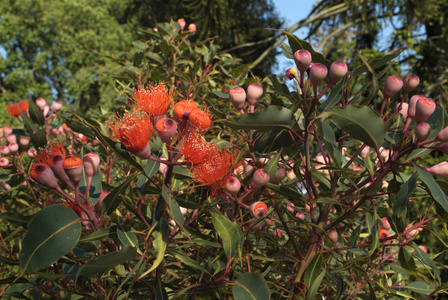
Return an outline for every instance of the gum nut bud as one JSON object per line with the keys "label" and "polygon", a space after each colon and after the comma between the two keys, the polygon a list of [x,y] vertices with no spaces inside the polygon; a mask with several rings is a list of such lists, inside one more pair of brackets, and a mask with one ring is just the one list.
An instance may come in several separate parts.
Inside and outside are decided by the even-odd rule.
{"label": "gum nut bud", "polygon": [[329,238],[332,242],[336,244],[338,240],[338,235],[337,231],[333,230],[329,230],[327,234]]}
{"label": "gum nut bud", "polygon": [[183,31],[186,25],[186,22],[184,18],[179,18],[177,21],[180,31]]}
{"label": "gum nut bud", "polygon": [[18,144],[16,143],[12,143],[8,145],[8,147],[11,153],[14,154],[18,152],[19,148]]}
{"label": "gum nut bud", "polygon": [[290,79],[291,80],[295,78],[297,79],[298,78],[298,74],[297,69],[292,67],[292,68],[287,69],[285,73],[286,78]]}
{"label": "gum nut bud", "polygon": [[279,229],[276,229],[270,232],[270,234],[275,238],[279,238],[283,237],[283,230]]}
{"label": "gum nut bud", "polygon": [[157,121],[157,122],[155,127],[158,135],[163,142],[168,145],[172,143],[177,133],[177,125],[175,121],[169,118],[162,118]]}
{"label": "gum nut bud", "polygon": [[228,178],[225,183],[225,188],[228,193],[232,195],[237,195],[241,188],[241,184],[237,177],[232,176]]}
{"label": "gum nut bud", "polygon": [[45,109],[46,103],[45,99],[44,99],[40,97],[38,98],[37,98],[35,102],[36,104],[39,108],[39,109],[43,111]]}
{"label": "gum nut bud", "polygon": [[304,72],[308,69],[311,63],[312,59],[311,53],[309,51],[302,49],[297,51],[294,54],[294,61],[298,70],[303,73]]}
{"label": "gum nut bud", "polygon": [[65,172],[72,182],[76,184],[80,182],[82,177],[83,164],[83,160],[73,155],[69,155],[63,160],[62,165],[63,167]]}
{"label": "gum nut bud", "polygon": [[0,153],[3,155],[9,155],[10,153],[9,147],[7,146],[0,146]]}
{"label": "gum nut bud", "polygon": [[252,216],[258,219],[264,218],[266,216],[267,212],[267,206],[265,203],[261,202],[256,202],[252,204],[249,209]]}
{"label": "gum nut bud", "polygon": [[416,106],[415,117],[416,122],[419,123],[424,122],[432,115],[436,108],[436,104],[431,98],[421,97],[417,102]]}
{"label": "gum nut bud", "polygon": [[263,186],[267,183],[268,183],[270,179],[270,175],[269,174],[266,170],[262,169],[258,169],[254,172],[251,183],[252,188],[257,189]]}
{"label": "gum nut bud", "polygon": [[247,165],[246,166],[244,171],[246,176],[249,176],[252,172],[254,168],[254,166],[249,164]]}
{"label": "gum nut bud", "polygon": [[43,110],[43,115],[45,118],[48,114],[50,110],[50,106],[48,105],[46,105]]}
{"label": "gum nut bud", "polygon": [[23,147],[27,147],[29,145],[30,141],[31,140],[27,137],[21,137],[20,139],[20,143]]}
{"label": "gum nut bud", "polygon": [[281,169],[278,169],[274,175],[274,176],[271,181],[272,183],[276,184],[282,181],[286,176],[286,170],[283,168],[279,168]]}
{"label": "gum nut bud", "polygon": [[28,149],[27,154],[30,158],[32,158],[36,156],[38,154],[36,149]]}
{"label": "gum nut bud", "polygon": [[365,146],[361,152],[360,155],[364,160],[367,157],[370,150],[370,147],[369,146]]}
{"label": "gum nut bud", "polygon": [[[412,230],[407,233],[406,233],[405,237],[406,239],[410,239],[419,233],[419,230],[418,229],[414,229]],[[408,226],[406,229],[410,228],[412,226]]]}
{"label": "gum nut bud", "polygon": [[7,158],[3,157],[1,158],[0,159],[0,167],[5,167],[9,166],[9,160]]}
{"label": "gum nut bud", "polygon": [[416,110],[416,105],[419,99],[425,96],[419,95],[415,95],[411,97],[409,101],[408,112],[407,114],[408,118],[414,119],[415,118]]}
{"label": "gum nut bud", "polygon": [[422,245],[417,246],[423,251],[423,252],[428,253],[428,249],[424,246]]}
{"label": "gum nut bud", "polygon": [[347,64],[344,63],[339,61],[336,61],[331,64],[329,72],[329,79],[330,83],[335,84],[338,82],[347,74],[348,70]]}
{"label": "gum nut bud", "polygon": [[[443,152],[444,154],[448,154],[448,143],[444,143],[440,145],[439,144],[437,150],[438,148],[438,150]],[[1,146],[0,148],[1,150]]]}
{"label": "gum nut bud", "polygon": [[63,105],[59,102],[57,101],[56,100],[53,104],[52,108],[54,112],[59,112],[61,110],[62,106]]}
{"label": "gum nut bud", "polygon": [[140,150],[136,152],[133,152],[133,154],[141,158],[142,159],[149,159],[151,156],[151,149],[149,143],[145,146],[145,147]]}
{"label": "gum nut bud", "polygon": [[196,25],[194,23],[190,23],[192,24],[189,24],[188,29],[188,31],[194,33],[196,30]]}
{"label": "gum nut bud", "polygon": [[384,229],[380,229],[379,236],[380,239],[384,239],[389,237],[390,236],[389,231],[383,228]]}
{"label": "gum nut bud", "polygon": [[187,215],[188,211],[188,209],[184,207],[179,207],[182,215],[185,216]]}
{"label": "gum nut bud", "polygon": [[288,202],[287,207],[286,205],[287,210],[291,212],[292,213],[294,213],[295,210],[294,209],[295,205],[291,202]]}
{"label": "gum nut bud", "polygon": [[316,86],[318,85],[324,80],[328,73],[328,69],[327,68],[324,64],[318,63],[313,63],[310,68],[310,80],[312,84]]}
{"label": "gum nut bud", "polygon": [[6,140],[11,144],[12,143],[17,143],[17,138],[15,134],[8,134],[10,135],[6,136]]}
{"label": "gum nut bud", "polygon": [[391,98],[393,96],[403,87],[403,81],[401,77],[399,76],[393,75],[395,76],[390,76],[386,79],[383,91],[383,95],[385,99]]}
{"label": "gum nut bud", "polygon": [[58,182],[53,172],[49,166],[45,164],[35,163],[30,170],[30,174],[31,178],[40,184],[47,187],[51,189],[55,189],[58,188]]}
{"label": "gum nut bud", "polygon": [[[409,104],[407,103],[402,103],[401,108],[399,112],[403,117],[403,119],[407,119],[408,115]],[[397,110],[400,104],[399,102],[396,106],[396,108]]]}
{"label": "gum nut bud", "polygon": [[443,161],[445,162],[442,162],[429,168],[426,168],[426,170],[435,176],[448,177],[448,161]]}
{"label": "gum nut bud", "polygon": [[243,109],[245,103],[246,97],[246,91],[241,87],[236,87],[232,89],[231,89],[229,93],[229,97],[231,102],[236,109],[239,110]]}
{"label": "gum nut bud", "polygon": [[447,143],[448,141],[448,127],[446,127],[440,131],[436,137],[437,140],[441,142]]}
{"label": "gum nut bud", "polygon": [[291,170],[287,172],[287,177],[289,180],[293,180],[297,178],[296,173],[295,175],[294,171]]}
{"label": "gum nut bud", "polygon": [[92,177],[96,174],[98,167],[100,163],[100,158],[96,153],[92,152],[90,152],[83,156],[83,164],[85,172],[88,177]]}
{"label": "gum nut bud", "polygon": [[154,32],[158,32],[158,28],[156,27],[154,27],[152,28]]}
{"label": "gum nut bud", "polygon": [[11,134],[12,134],[13,130],[11,126],[7,126],[3,127],[3,135],[6,137]]}
{"label": "gum nut bud", "polygon": [[404,83],[404,92],[407,93],[411,92],[413,90],[419,85],[420,81],[419,77],[416,75],[412,74],[408,74],[405,78]]}
{"label": "gum nut bud", "polygon": [[383,217],[380,221],[380,226],[385,229],[388,230],[390,230],[391,226],[389,222],[388,221],[387,217]]}
{"label": "gum nut bud", "polygon": [[297,212],[295,216],[299,219],[304,220],[305,220],[305,214],[301,213],[302,212]]}
{"label": "gum nut bud", "polygon": [[425,122],[421,122],[416,125],[415,133],[416,139],[419,142],[424,141],[428,136],[430,132],[430,126],[429,124]]}
{"label": "gum nut bud", "polygon": [[247,91],[247,97],[248,101],[251,105],[255,105],[260,97],[261,97],[263,93],[263,89],[260,85],[256,84],[252,84],[248,86]]}
{"label": "gum nut bud", "polygon": [[11,188],[11,186],[7,183],[3,181],[4,182],[0,182],[0,188],[5,188],[3,189],[10,190]]}

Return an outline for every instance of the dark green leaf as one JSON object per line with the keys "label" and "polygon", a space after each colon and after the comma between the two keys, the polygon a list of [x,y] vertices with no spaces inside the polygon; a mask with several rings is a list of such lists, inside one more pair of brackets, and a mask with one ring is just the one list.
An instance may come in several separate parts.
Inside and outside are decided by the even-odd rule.
{"label": "dark green leaf", "polygon": [[36,149],[43,148],[47,145],[47,141],[45,129],[39,129],[31,135],[31,142]]}
{"label": "dark green leaf", "polygon": [[433,261],[430,256],[421,249],[414,243],[412,245],[413,249],[414,247],[415,254],[420,261],[428,266],[432,268],[439,282],[440,282],[441,278],[440,277],[440,271],[437,267]]}
{"label": "dark green leaf", "polygon": [[394,204],[394,211],[398,216],[403,217],[406,212],[409,197],[415,189],[417,184],[418,174],[419,173],[414,173],[409,179],[407,182],[402,184],[397,194],[396,195],[396,200]]}
{"label": "dark green leaf", "polygon": [[[403,50],[399,50],[394,52],[393,52],[384,56],[380,58],[378,58],[368,61],[368,64],[371,68],[376,69],[381,67],[385,65],[398,56]],[[356,69],[352,72],[351,77],[356,77],[363,73],[368,71],[368,69],[367,65],[362,65]]]}
{"label": "dark green leaf", "polygon": [[422,294],[427,295],[431,294],[435,289],[435,285],[433,284],[428,284],[424,282],[420,281],[416,281],[407,285],[407,288],[412,291],[415,292]]}
{"label": "dark green leaf", "polygon": [[15,226],[21,226],[26,229],[29,221],[32,219],[32,216],[28,216],[22,215],[16,212],[7,212],[0,214],[0,218],[8,222],[9,222]]}
{"label": "dark green leaf", "polygon": [[112,239],[117,237],[117,230],[115,225],[95,231],[89,235],[79,240],[80,243],[86,243],[94,241],[96,241],[104,239]]}
{"label": "dark green leaf", "polygon": [[338,103],[339,103],[342,97],[343,93],[342,94],[343,90],[342,88],[347,84],[347,77],[344,77],[341,81],[332,88],[330,94],[326,100],[318,107],[319,111],[322,112],[326,109],[334,106]]}
{"label": "dark green leaf", "polygon": [[324,269],[316,278],[311,284],[311,285],[307,294],[307,300],[311,300],[315,299],[315,296],[322,281],[325,275],[326,271]]}
{"label": "dark green leaf", "polygon": [[266,282],[260,275],[253,273],[245,273],[236,280],[233,286],[232,292],[235,300],[270,300],[270,292]]}
{"label": "dark green leaf", "polygon": [[243,244],[244,238],[243,234],[239,225],[232,222],[224,216],[217,213],[212,213],[212,219],[213,225],[216,231],[220,237],[223,245],[224,251],[229,259],[234,257],[237,253],[241,253]]}
{"label": "dark green leaf", "polygon": [[286,44],[282,44],[281,47],[283,53],[286,58],[290,59],[294,59],[294,55],[292,51],[290,46]]}
{"label": "dark green leaf", "polygon": [[35,103],[34,101],[30,100],[29,103],[29,114],[32,121],[33,121],[40,126],[43,126],[45,123],[45,119],[43,115],[43,113]]}
{"label": "dark green leaf", "polygon": [[125,193],[125,191],[127,188],[135,178],[138,173],[133,173],[135,174],[130,175],[122,184],[117,187],[110,193],[104,198],[101,209],[104,214],[111,214],[118,206],[121,202],[119,195],[120,196]]}
{"label": "dark green leaf", "polygon": [[442,206],[444,210],[448,212],[448,198],[441,188],[434,179],[431,173],[418,167],[415,168],[418,174],[419,179],[426,185],[429,190],[432,197],[432,198]]}
{"label": "dark green leaf", "polygon": [[163,185],[162,190],[162,196],[168,206],[168,209],[171,216],[176,222],[179,226],[183,227],[184,223],[184,218],[180,210],[180,208],[177,202],[166,185]]}
{"label": "dark green leaf", "polygon": [[406,251],[405,247],[400,247],[398,259],[400,263],[400,266],[410,273],[414,273],[416,270],[416,266],[414,260],[407,250]]}
{"label": "dark green leaf", "polygon": [[308,288],[309,287],[310,287],[322,271],[322,260],[323,256],[322,252],[318,252],[313,258],[307,268],[304,275],[304,282]]}

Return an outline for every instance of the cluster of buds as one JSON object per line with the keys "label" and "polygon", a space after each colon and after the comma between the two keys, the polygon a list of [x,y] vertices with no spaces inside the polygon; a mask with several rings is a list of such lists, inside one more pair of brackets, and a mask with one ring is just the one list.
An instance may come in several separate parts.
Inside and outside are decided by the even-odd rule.
{"label": "cluster of buds", "polygon": [[249,103],[249,112],[253,114],[255,106],[259,99],[263,94],[263,89],[260,85],[256,84],[252,84],[247,87],[247,92],[241,87],[236,87],[232,89],[229,93],[229,97],[231,102],[236,109],[242,114],[244,114],[244,109],[246,97]]}
{"label": "cluster of buds", "polygon": [[[179,28],[180,32],[182,33],[184,31],[186,24],[186,22],[184,18],[179,18],[177,21]],[[188,30],[191,34],[192,33],[196,32],[196,25],[194,23],[191,23],[190,25],[189,23]]]}
{"label": "cluster of buds", "polygon": [[11,126],[6,126],[0,129],[0,167],[8,167],[10,164],[10,159],[14,159],[16,157],[20,157],[28,148],[30,141],[28,137],[24,136],[20,137],[13,133],[13,130]]}

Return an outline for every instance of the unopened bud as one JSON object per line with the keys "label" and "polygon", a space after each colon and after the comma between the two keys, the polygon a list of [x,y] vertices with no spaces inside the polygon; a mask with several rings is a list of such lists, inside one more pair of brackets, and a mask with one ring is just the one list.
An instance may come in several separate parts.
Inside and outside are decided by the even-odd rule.
{"label": "unopened bud", "polygon": [[436,137],[437,140],[441,142],[447,143],[448,141],[448,127],[446,127],[440,131]]}
{"label": "unopened bud", "polygon": [[62,165],[67,175],[73,183],[78,184],[81,180],[82,176],[83,164],[83,160],[73,155],[69,155],[63,160]]}
{"label": "unopened bud", "polygon": [[330,83],[335,84],[338,82],[347,74],[348,70],[347,64],[344,63],[339,61],[336,61],[331,64],[329,72],[329,79]]}
{"label": "unopened bud", "polygon": [[225,188],[228,193],[232,195],[237,195],[241,188],[241,184],[237,177],[232,176],[228,178],[225,183]]}
{"label": "unopened bud", "polygon": [[5,167],[9,166],[9,162],[8,158],[5,157],[1,157],[0,160],[0,167]]}
{"label": "unopened bud", "polygon": [[158,135],[163,142],[168,145],[172,143],[177,133],[177,125],[175,121],[169,118],[163,118],[156,122],[156,128]]}
{"label": "unopened bud", "polygon": [[196,30],[196,25],[193,23],[191,23],[188,27],[189,32],[190,32],[194,33]]}
{"label": "unopened bud", "polygon": [[252,84],[248,86],[247,91],[247,98],[250,105],[255,105],[260,97],[261,97],[263,93],[263,89],[260,85],[256,84]]}
{"label": "unopened bud", "polygon": [[380,226],[386,230],[389,230],[391,227],[389,222],[388,221],[387,217],[385,217],[381,219],[380,222]]}
{"label": "unopened bud", "polygon": [[261,202],[256,202],[252,204],[249,209],[252,216],[258,219],[264,218],[266,216],[267,212],[267,206],[265,203]]}
{"label": "unopened bud", "polygon": [[58,187],[58,182],[53,172],[49,166],[45,164],[43,164],[35,163],[30,170],[30,176],[38,183],[51,189],[57,189]]}
{"label": "unopened bud", "polygon": [[318,85],[324,80],[328,73],[328,69],[327,68],[324,64],[320,63],[313,63],[310,68],[310,80],[313,85],[316,86]]}
{"label": "unopened bud", "polygon": [[47,117],[50,110],[50,106],[48,105],[47,104],[44,108],[43,112],[43,116],[46,117]]}
{"label": "unopened bud", "polygon": [[408,112],[407,114],[408,118],[414,119],[415,118],[416,110],[416,105],[419,99],[425,96],[419,95],[415,95],[411,97],[409,101]]}
{"label": "unopened bud", "polygon": [[302,49],[297,51],[294,54],[294,60],[298,70],[303,73],[304,72],[308,69],[311,63],[312,59],[311,53],[309,51]]}
{"label": "unopened bud", "polygon": [[253,189],[257,189],[265,185],[265,184],[269,182],[270,178],[269,174],[266,170],[262,169],[257,169],[254,173],[253,178],[252,176],[251,186]]}
{"label": "unopened bud", "polygon": [[12,134],[13,130],[11,126],[7,126],[3,127],[3,136],[7,137],[8,135]]}
{"label": "unopened bud", "polygon": [[327,234],[329,238],[332,242],[336,244],[338,240],[338,235],[337,231],[333,230],[329,230]]}
{"label": "unopened bud", "polygon": [[425,122],[422,122],[417,124],[415,132],[415,136],[418,143],[419,142],[424,141],[428,136],[430,132],[430,126],[429,124]]}
{"label": "unopened bud", "polygon": [[246,91],[241,87],[234,87],[229,93],[229,97],[231,102],[235,108],[239,111],[239,110],[243,109],[245,103],[246,97]]}
{"label": "unopened bud", "polygon": [[8,134],[10,135],[6,136],[6,140],[11,144],[12,143],[17,143],[17,138],[15,134]]}
{"label": "unopened bud", "polygon": [[297,212],[295,216],[299,219],[304,220],[305,220],[305,214],[301,213],[302,212]]}
{"label": "unopened bud", "polygon": [[[417,229],[414,229],[410,231],[407,233],[406,233],[405,237],[406,239],[410,239],[419,233],[418,227]],[[406,230],[412,227],[411,225],[410,225],[406,227]]]}
{"label": "unopened bud", "polygon": [[274,178],[272,178],[271,182],[275,184],[276,184],[283,180],[286,176],[286,170],[283,168],[279,168],[274,175]]}
{"label": "unopened bud", "polygon": [[432,99],[424,97],[421,97],[417,102],[416,106],[415,119],[417,123],[420,123],[425,121],[432,115],[436,108],[436,104],[435,103]]}
{"label": "unopened bud", "polygon": [[186,22],[184,18],[181,18],[177,20],[177,21],[180,31],[183,31],[186,25]]}
{"label": "unopened bud", "polygon": [[28,149],[27,154],[30,158],[32,158],[36,156],[37,154],[37,150],[35,149]]}
{"label": "unopened bud", "polygon": [[21,136],[20,141],[21,146],[26,147],[24,148],[28,147],[29,143],[30,143],[30,139],[27,137],[22,137]]}
{"label": "unopened bud", "polygon": [[429,168],[426,168],[426,170],[435,176],[448,177],[448,161],[443,161],[445,162],[442,162]]}
{"label": "unopened bud", "polygon": [[100,158],[96,153],[92,152],[90,152],[83,156],[83,164],[85,172],[88,177],[93,177],[96,173],[100,162]]}
{"label": "unopened bud", "polygon": [[403,87],[403,81],[401,77],[397,76],[390,76],[386,79],[383,91],[383,95],[385,99],[391,98],[393,96]]}
{"label": "unopened bud", "polygon": [[60,111],[62,107],[62,104],[60,102],[56,101],[53,104],[52,108],[55,113],[56,111],[56,113]]}
{"label": "unopened bud", "polygon": [[10,143],[8,146],[10,153],[14,154],[18,152],[19,148],[18,144],[16,143]]}
{"label": "unopened bud", "polygon": [[45,99],[44,99],[40,97],[38,98],[37,98],[35,102],[37,106],[38,106],[41,111],[43,111],[45,109],[46,103]]}
{"label": "unopened bud", "polygon": [[384,239],[389,237],[390,235],[389,231],[383,228],[384,229],[380,229],[379,236],[380,239]]}
{"label": "unopened bud", "polygon": [[9,147],[7,146],[0,146],[0,153],[3,155],[9,155],[10,153]]}
{"label": "unopened bud", "polygon": [[[401,108],[399,112],[403,117],[404,120],[406,120],[408,116],[408,114],[409,104],[407,103],[402,103],[401,106]],[[397,110],[400,104],[399,102],[396,106],[396,108]]]}
{"label": "unopened bud", "polygon": [[408,74],[405,78],[404,85],[404,92],[407,93],[411,92],[413,90],[419,85],[420,81],[419,77],[416,75],[412,74]]}

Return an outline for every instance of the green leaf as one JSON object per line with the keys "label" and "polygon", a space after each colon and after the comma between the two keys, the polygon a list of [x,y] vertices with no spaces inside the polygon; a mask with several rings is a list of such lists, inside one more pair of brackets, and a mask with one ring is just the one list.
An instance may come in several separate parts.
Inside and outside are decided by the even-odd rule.
{"label": "green leaf", "polygon": [[282,43],[284,44],[281,44],[281,48],[283,53],[286,58],[290,59],[294,59],[294,55],[290,46],[286,44]]}
{"label": "green leaf", "polygon": [[347,77],[344,77],[341,81],[332,88],[330,94],[326,100],[318,107],[319,111],[322,112],[326,109],[335,106],[341,100],[343,91],[342,88],[343,87],[347,84]]}
{"label": "green leaf", "polygon": [[194,260],[186,255],[185,253],[180,251],[170,253],[176,258],[176,260],[179,262],[186,265],[187,266],[195,269],[207,274],[211,274],[209,272],[200,265]]}
{"label": "green leaf", "polygon": [[314,282],[321,272],[322,266],[322,260],[323,256],[322,252],[318,252],[313,258],[307,268],[304,275],[304,282],[308,288],[312,285],[313,281]]}
{"label": "green leaf", "polygon": [[79,269],[77,276],[88,276],[93,275],[100,272],[105,271],[115,266],[134,258],[138,255],[137,248],[133,247],[130,245],[124,245],[120,251],[107,254],[99,257],[100,258],[94,259],[89,261]]}
{"label": "green leaf", "polygon": [[264,186],[282,195],[287,197],[291,200],[297,200],[305,203],[305,199],[303,195],[297,191],[297,188],[293,186],[281,185],[277,185],[270,183],[268,183]]}
{"label": "green leaf", "polygon": [[421,249],[414,243],[413,242],[412,247],[413,247],[418,260],[424,264],[432,268],[439,282],[441,281],[440,275],[440,271],[437,267],[433,261],[430,256]]}
{"label": "green leaf", "polygon": [[412,291],[415,292],[422,294],[428,295],[432,293],[435,289],[435,285],[433,284],[428,284],[424,282],[420,281],[416,281],[407,285],[407,288]]}
{"label": "green leaf", "polygon": [[115,211],[115,210],[121,202],[119,196],[123,194],[127,188],[135,178],[136,177],[138,173],[133,173],[135,174],[130,175],[122,184],[117,187],[110,193],[104,198],[101,209],[104,215],[105,214],[110,214]]}
{"label": "green leaf", "polygon": [[400,247],[398,259],[402,268],[411,273],[414,273],[416,270],[416,266],[414,260],[409,253],[404,247]]}
{"label": "green leaf", "polygon": [[47,145],[47,141],[45,129],[40,129],[36,131],[31,135],[31,142],[36,149],[43,148]]}
{"label": "green leaf", "polygon": [[27,228],[28,223],[32,218],[32,216],[28,216],[22,215],[16,212],[7,212],[0,214],[0,218],[14,225],[15,226],[22,226],[23,228]]}
{"label": "green leaf", "polygon": [[163,285],[159,282],[156,287],[155,298],[155,300],[169,300],[169,298],[167,293]]}
{"label": "green leaf", "polygon": [[183,228],[184,222],[184,217],[180,211],[180,207],[175,199],[172,195],[168,187],[164,184],[162,188],[162,196],[168,206],[168,209],[171,217],[175,220],[177,224]]}
{"label": "green leaf", "polygon": [[[368,60],[368,64],[371,68],[376,69],[381,67],[385,65],[398,56],[403,50],[399,50],[390,53],[380,58],[376,58],[369,61]],[[363,73],[368,71],[368,69],[367,65],[362,65],[354,70],[351,74],[351,77],[356,77]]]}
{"label": "green leaf", "polygon": [[322,113],[319,117],[328,119],[341,129],[347,132],[354,138],[360,140],[371,147],[378,148],[382,145],[386,131],[386,125],[380,115],[369,107],[365,106],[357,107],[359,106],[348,106],[343,108],[339,107],[331,108]]}
{"label": "green leaf", "polygon": [[212,213],[212,222],[215,229],[220,237],[221,238],[224,250],[229,259],[233,257],[238,253],[241,253],[243,244],[244,238],[242,231],[238,224],[232,222],[224,216],[217,213]]}
{"label": "green leaf", "polygon": [[256,113],[248,113],[241,116],[237,118],[231,118],[222,122],[234,130],[243,129],[250,130],[248,129],[253,129],[257,130],[261,132],[265,132],[270,131],[274,129],[285,129],[294,130],[296,124],[295,119],[293,113],[289,109],[281,107],[275,106],[269,106],[269,107],[260,111]]}
{"label": "green leaf", "polygon": [[275,174],[279,168],[279,160],[281,152],[278,152],[274,157],[270,158],[269,159],[265,165],[263,167],[264,170],[268,172],[271,179],[271,180],[273,179]]}
{"label": "green leaf", "polygon": [[134,233],[131,232],[132,228],[128,226],[122,226],[121,224],[117,224],[117,235],[120,241],[123,245],[130,245],[134,247],[138,248],[138,242],[137,238]]}
{"label": "green leaf", "polygon": [[287,85],[279,80],[278,76],[274,75],[272,75],[268,77],[272,84],[275,90],[276,91],[281,95],[285,96],[289,98],[292,98],[292,95]]}
{"label": "green leaf", "polygon": [[431,173],[418,167],[415,168],[418,174],[419,179],[427,186],[433,199],[441,205],[444,210],[448,212],[448,198],[441,188],[434,179]]}
{"label": "green leaf", "polygon": [[152,178],[157,172],[160,166],[160,163],[156,161],[150,160],[148,160],[146,166],[144,167],[144,171],[147,177],[148,178]]}
{"label": "green leaf", "polygon": [[405,163],[406,163],[418,158],[422,156],[424,156],[430,154],[432,151],[432,149],[426,148],[419,148],[414,150],[406,157],[406,159],[402,162]]}
{"label": "green leaf", "polygon": [[45,119],[43,115],[43,113],[36,104],[35,101],[31,100],[29,102],[28,100],[29,106],[29,113],[31,120],[38,124],[39,126],[43,126],[45,123]]}
{"label": "green leaf", "polygon": [[315,296],[320,285],[325,275],[326,271],[325,270],[321,272],[311,284],[310,288],[307,294],[307,300],[311,300],[315,299]]}
{"label": "green leaf", "polygon": [[22,249],[19,256],[22,274],[30,273],[49,266],[61,257],[72,250],[76,245],[79,239],[81,232],[81,226],[80,219],[74,211],[65,205],[51,205],[39,211],[30,222],[28,226],[29,230],[25,236],[22,243]]}
{"label": "green leaf", "polygon": [[371,85],[369,95],[360,103],[362,104],[369,103],[373,98],[377,96],[379,89],[378,77],[375,72],[374,70],[358,51],[358,54],[361,59],[368,70],[371,73],[372,77],[372,81],[367,85],[364,87],[366,88]]}
{"label": "green leaf", "polygon": [[113,226],[105,228],[95,231],[91,234],[79,240],[80,243],[87,243],[104,239],[112,239],[117,237],[117,234],[116,225],[113,225]]}
{"label": "green leaf", "polygon": [[402,217],[405,215],[407,208],[409,197],[415,189],[417,184],[418,174],[419,173],[414,173],[409,179],[407,182],[402,184],[397,194],[396,195],[396,200],[394,204],[394,211],[397,215],[398,216]]}
{"label": "green leaf", "polygon": [[232,290],[233,296],[235,300],[270,300],[270,292],[266,282],[260,275],[253,273],[245,273],[236,280],[233,286]]}

